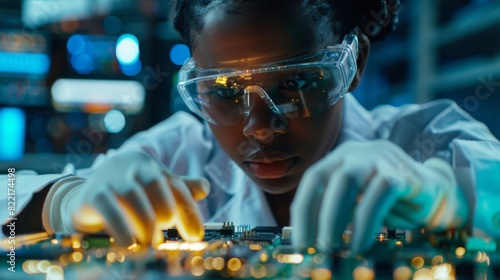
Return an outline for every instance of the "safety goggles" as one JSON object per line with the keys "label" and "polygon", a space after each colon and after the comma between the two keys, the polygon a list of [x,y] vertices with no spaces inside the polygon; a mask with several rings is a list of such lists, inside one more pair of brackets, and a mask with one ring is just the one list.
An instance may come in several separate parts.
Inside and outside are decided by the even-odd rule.
{"label": "safety goggles", "polygon": [[330,108],[345,95],[357,71],[356,63],[358,48],[356,31],[345,36],[342,43],[319,50],[311,54],[260,65],[254,68],[242,69],[203,69],[196,66],[192,58],[187,61],[180,70],[178,88],[181,95],[190,110],[209,122],[217,125],[226,126],[240,124],[251,112],[252,92],[263,100],[270,110],[283,120],[294,118],[304,118],[319,114]]}

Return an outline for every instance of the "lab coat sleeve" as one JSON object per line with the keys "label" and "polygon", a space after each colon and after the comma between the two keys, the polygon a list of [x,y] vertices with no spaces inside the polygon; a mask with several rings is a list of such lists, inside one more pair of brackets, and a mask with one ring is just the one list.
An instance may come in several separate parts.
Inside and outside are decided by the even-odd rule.
{"label": "lab coat sleeve", "polygon": [[[3,224],[10,218],[17,216],[30,200],[35,192],[65,176],[60,174],[54,174],[38,175],[34,172],[28,171],[17,171],[14,173],[16,177],[15,184],[12,188],[8,186],[8,175],[0,175],[0,180],[3,186],[0,195],[0,218]],[[4,238],[3,232],[0,230],[0,238]],[[9,207],[14,207],[14,211],[11,211]]]}
{"label": "lab coat sleeve", "polygon": [[387,138],[401,147],[416,160],[422,162],[432,157],[439,157],[448,161],[455,170],[459,184],[467,200],[469,212],[469,226],[473,228],[474,232],[500,239],[500,185],[500,144],[485,125],[475,120],[455,103],[448,100],[439,100],[422,105],[409,105],[398,108],[385,105],[374,110],[373,115],[379,126],[377,132],[381,138]]}
{"label": "lab coat sleeve", "polygon": [[[173,115],[169,118],[147,130],[139,133],[133,136],[129,139],[118,149],[114,150],[110,150],[105,154],[98,156],[90,168],[75,170],[66,169],[65,174],[57,174],[37,175],[36,173],[28,171],[16,171],[16,214],[20,212],[28,203],[34,193],[40,190],[44,187],[57,181],[69,175],[68,172],[83,178],[87,178],[110,156],[121,152],[133,150],[142,151],[148,154],[175,173],[180,175],[199,176],[203,176],[203,166],[207,161],[212,149],[211,134],[207,132],[205,126],[199,121],[191,115],[185,112],[180,112]],[[6,187],[0,189],[4,190],[0,195],[0,217],[3,224],[12,216],[8,210],[8,195]],[[7,175],[1,175],[0,179],[7,184]]]}

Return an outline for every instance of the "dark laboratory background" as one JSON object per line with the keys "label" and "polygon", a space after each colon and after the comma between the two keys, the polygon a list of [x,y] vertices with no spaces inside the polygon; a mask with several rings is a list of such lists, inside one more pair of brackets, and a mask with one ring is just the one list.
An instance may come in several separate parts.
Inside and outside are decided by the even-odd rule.
{"label": "dark laboratory background", "polygon": [[[187,110],[175,87],[178,69],[190,55],[189,50],[173,28],[170,0],[0,0],[0,173],[6,173],[7,168],[30,169],[42,173],[61,172],[67,163],[71,162],[78,168],[89,166],[98,154],[119,146],[133,134],[149,128],[179,110]],[[500,0],[406,0],[399,11],[399,24],[396,31],[385,42],[374,44],[364,80],[354,94],[368,110],[382,104],[392,104],[398,106],[409,103],[422,103],[441,98],[451,99],[473,116],[487,125],[496,137],[500,139]]]}

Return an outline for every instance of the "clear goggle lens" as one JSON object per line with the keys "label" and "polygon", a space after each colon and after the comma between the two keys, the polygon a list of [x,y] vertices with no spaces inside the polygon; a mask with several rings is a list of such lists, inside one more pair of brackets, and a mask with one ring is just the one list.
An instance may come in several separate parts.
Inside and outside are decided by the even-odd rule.
{"label": "clear goggle lens", "polygon": [[357,42],[355,34],[348,34],[343,43],[317,52],[311,55],[263,66],[259,68],[243,70],[211,69],[197,69],[191,59],[181,69],[178,87],[183,99],[191,110],[206,120],[214,124],[227,126],[241,123],[250,112],[252,96],[256,94],[265,102],[270,109],[282,119],[303,118],[308,117],[322,113],[338,101],[347,91],[356,71]]}

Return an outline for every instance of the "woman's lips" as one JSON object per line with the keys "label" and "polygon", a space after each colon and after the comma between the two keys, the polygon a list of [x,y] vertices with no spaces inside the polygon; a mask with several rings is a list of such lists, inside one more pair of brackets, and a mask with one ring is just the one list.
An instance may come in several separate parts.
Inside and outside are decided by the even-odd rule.
{"label": "woman's lips", "polygon": [[249,161],[245,162],[248,166],[250,170],[254,173],[256,177],[264,179],[270,179],[283,177],[290,170],[291,170],[295,163],[297,158],[290,158],[286,159],[278,159],[276,160],[268,159],[260,161]]}

